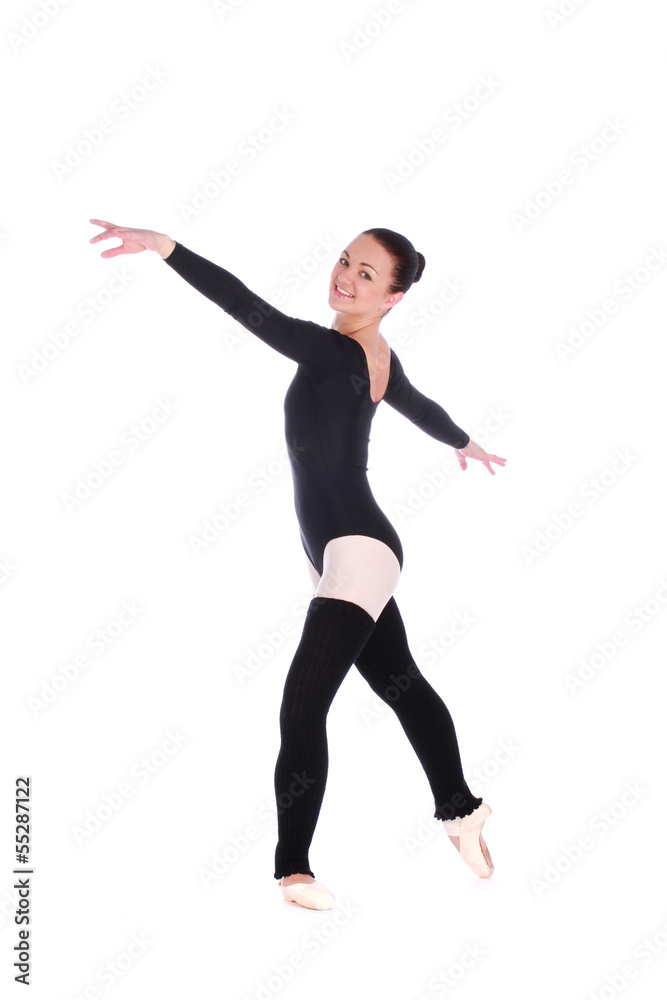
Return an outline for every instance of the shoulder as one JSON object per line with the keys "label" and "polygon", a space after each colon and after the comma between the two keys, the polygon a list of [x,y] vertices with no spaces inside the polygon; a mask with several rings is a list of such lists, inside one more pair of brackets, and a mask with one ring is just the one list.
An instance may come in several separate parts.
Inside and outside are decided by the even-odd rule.
{"label": "shoulder", "polygon": [[333,329],[322,324],[311,320],[292,318],[291,322],[305,344],[304,353],[308,356],[301,363],[308,371],[311,377],[318,381],[327,378],[335,371],[348,362],[349,357],[347,345],[345,343],[346,338]]}
{"label": "shoulder", "polygon": [[342,355],[346,348],[346,341],[349,339],[332,328],[313,321],[303,321],[311,331],[313,336],[317,337],[322,345],[327,345],[334,352]]}
{"label": "shoulder", "polygon": [[399,403],[409,395],[412,387],[405,373],[403,366],[399,357],[393,348],[389,348],[390,352],[390,364],[389,377],[385,393],[382,398],[392,405]]}
{"label": "shoulder", "polygon": [[390,384],[396,382],[398,378],[404,376],[404,371],[403,366],[399,357],[396,353],[395,350],[387,345],[390,353]]}
{"label": "shoulder", "polygon": [[288,316],[289,320],[295,326],[308,333],[323,346],[329,345],[340,352],[344,349],[344,341],[347,339],[333,329],[322,324],[314,321],[293,316]]}

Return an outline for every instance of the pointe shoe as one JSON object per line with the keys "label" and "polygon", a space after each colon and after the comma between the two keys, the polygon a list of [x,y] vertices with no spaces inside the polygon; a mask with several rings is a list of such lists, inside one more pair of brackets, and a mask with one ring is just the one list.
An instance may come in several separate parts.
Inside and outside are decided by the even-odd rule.
{"label": "pointe shoe", "polygon": [[492,811],[489,805],[483,802],[470,814],[456,821],[445,821],[445,828],[448,835],[471,870],[481,878],[489,878],[495,869],[487,846],[481,832],[483,824]]}
{"label": "pointe shoe", "polygon": [[305,907],[321,910],[333,908],[335,898],[332,892],[321,882],[316,880],[310,883],[294,882],[284,887],[282,877],[278,882],[283,895],[286,900],[295,902]]}

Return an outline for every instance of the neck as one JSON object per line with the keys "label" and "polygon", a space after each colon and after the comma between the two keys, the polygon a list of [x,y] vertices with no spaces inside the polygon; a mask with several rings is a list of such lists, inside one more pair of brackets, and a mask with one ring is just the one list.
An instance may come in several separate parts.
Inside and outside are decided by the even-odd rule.
{"label": "neck", "polygon": [[379,329],[382,316],[378,318],[366,316],[353,316],[336,311],[331,328],[342,334],[370,344],[377,344],[380,336]]}

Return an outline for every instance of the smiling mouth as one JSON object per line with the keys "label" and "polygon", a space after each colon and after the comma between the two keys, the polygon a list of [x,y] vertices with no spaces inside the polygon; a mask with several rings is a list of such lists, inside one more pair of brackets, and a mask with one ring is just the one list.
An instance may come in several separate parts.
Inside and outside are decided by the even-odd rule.
{"label": "smiling mouth", "polygon": [[337,283],[334,283],[334,291],[340,296],[346,298],[354,298],[351,294],[344,292]]}

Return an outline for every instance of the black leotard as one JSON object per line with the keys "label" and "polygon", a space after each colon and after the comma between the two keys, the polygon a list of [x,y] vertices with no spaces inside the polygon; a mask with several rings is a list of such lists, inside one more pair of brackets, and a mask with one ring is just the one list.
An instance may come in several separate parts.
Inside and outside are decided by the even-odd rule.
{"label": "black leotard", "polygon": [[194,287],[228,313],[245,328],[280,353],[299,364],[284,400],[285,436],[294,485],[294,501],[304,551],[321,576],[323,572],[323,553],[329,539],[355,533],[380,539],[391,548],[403,568],[403,554],[400,537],[373,497],[366,473],[371,424],[379,402],[383,400],[431,436],[453,447],[464,448],[470,439],[441,406],[411,385],[395,352],[391,348],[389,381],[383,399],[374,403],[370,395],[370,379],[364,346],[350,337],[317,323],[287,316],[251,290],[234,275],[178,243],[164,261]]}

